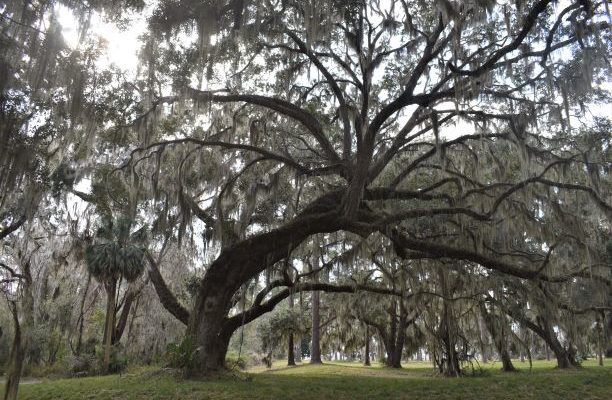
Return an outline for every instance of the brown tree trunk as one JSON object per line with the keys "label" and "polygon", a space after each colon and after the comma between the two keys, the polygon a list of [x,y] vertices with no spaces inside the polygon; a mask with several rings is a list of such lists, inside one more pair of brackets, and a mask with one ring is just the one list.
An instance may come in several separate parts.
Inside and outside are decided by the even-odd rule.
{"label": "brown tree trunk", "polygon": [[579,366],[571,352],[564,348],[558,339],[549,320],[541,317],[540,319],[543,330],[543,334],[541,336],[553,352],[557,360],[557,368],[561,369],[565,369]]}
{"label": "brown tree trunk", "polygon": [[369,366],[371,365],[370,356],[370,340],[369,327],[366,323],[365,328],[365,339],[364,360],[364,364],[365,366]]}
{"label": "brown tree trunk", "polygon": [[398,328],[397,313],[397,301],[392,299],[392,304],[388,310],[389,311],[390,319],[389,332],[385,335],[383,334],[385,346],[386,354],[386,361],[385,365],[388,367],[393,368],[395,367],[396,363],[395,357],[396,353],[395,349],[397,332]]}
{"label": "brown tree trunk", "polygon": [[217,277],[213,279],[209,274],[205,284],[206,288],[206,295],[198,297],[188,328],[188,333],[193,341],[193,368],[189,373],[193,375],[203,374],[223,369],[226,354],[232,332],[225,332],[223,328],[231,303],[232,294],[237,290],[228,287],[224,277]]}
{"label": "brown tree trunk", "polygon": [[236,243],[222,251],[218,258],[210,265],[200,285],[193,310],[190,314],[186,334],[193,341],[194,347],[193,366],[190,373],[199,374],[224,368],[224,359],[231,336],[237,325],[228,318],[232,297],[245,282],[258,276],[267,266],[272,265],[287,256],[287,249],[297,246],[310,236],[319,233],[335,231],[343,227],[337,216],[337,210],[330,211],[330,203],[337,204],[340,192],[323,197],[306,208],[303,214],[284,226],[271,231],[257,235]]}
{"label": "brown tree trunk", "polygon": [[612,312],[604,312],[603,323],[604,328],[603,331],[604,335],[603,336],[603,340],[605,344],[604,346],[605,350],[605,357],[612,357]]}
{"label": "brown tree trunk", "polygon": [[553,328],[551,321],[547,318],[540,315],[537,319],[539,323],[537,324],[524,318],[522,320],[526,325],[530,329],[538,335],[547,344],[546,349],[547,357],[548,355],[548,348],[552,350],[557,360],[557,368],[564,369],[578,367],[579,363],[575,359],[574,354],[570,351],[564,348],[563,346],[559,341]]}
{"label": "brown tree trunk", "polygon": [[[311,357],[310,364],[318,364],[322,363],[320,341],[320,293],[317,291],[313,291],[311,295],[312,309],[311,334]],[[312,267],[315,271],[319,269],[319,244],[318,239],[315,235],[313,242]],[[319,280],[318,272],[314,274],[313,279],[316,284]]]}
{"label": "brown tree trunk", "polygon": [[503,349],[500,353],[500,358],[502,362],[502,371],[507,372],[515,372],[516,370],[512,363],[510,356],[507,350],[508,349]]}
{"label": "brown tree trunk", "polygon": [[496,319],[493,311],[489,312],[484,303],[480,303],[481,316],[487,329],[493,340],[496,349],[502,362],[502,371],[507,372],[515,372],[516,370],[512,363],[508,350],[507,343],[507,332],[509,328],[506,323],[505,315],[501,315]]}
{"label": "brown tree trunk", "polygon": [[604,363],[603,361],[604,347],[603,342],[604,330],[605,328],[603,323],[605,314],[602,311],[597,318],[597,323],[596,327],[597,331],[598,365],[603,367]]}
{"label": "brown tree trunk", "polygon": [[[288,340],[287,347],[288,345],[287,352],[287,362],[288,366],[294,366],[296,365],[295,356],[295,352],[294,335],[292,331],[289,335]],[[290,295],[288,299],[289,307],[291,309],[293,309],[294,304],[293,303],[293,295]]]}
{"label": "brown tree trunk", "polygon": [[318,291],[312,291],[312,311],[311,338],[312,336],[311,345],[311,358],[310,363],[318,364],[322,363],[321,357],[320,338],[320,297]]}
{"label": "brown tree trunk", "polygon": [[377,352],[377,361],[381,363],[384,361],[385,354],[384,339],[380,333],[380,331],[377,338],[377,344],[376,348]]}
{"label": "brown tree trunk", "polygon": [[130,313],[131,313],[134,302],[139,296],[143,288],[148,281],[144,281],[137,286],[134,284],[130,284],[128,287],[120,314],[113,331],[113,337],[112,341],[113,345],[121,341],[121,339],[125,330]]}
{"label": "brown tree trunk", "polygon": [[287,351],[288,352],[287,363],[288,366],[294,366],[296,365],[295,358],[294,337],[293,333],[290,333],[288,338]]}
{"label": "brown tree trunk", "polygon": [[407,317],[407,311],[402,300],[397,303],[399,303],[399,308],[400,312],[399,319],[393,352],[393,358],[391,366],[394,368],[402,368],[401,362],[404,345],[406,337],[406,329],[408,324]]}
{"label": "brown tree trunk", "polygon": [[451,295],[447,281],[447,271],[440,269],[438,275],[441,290],[444,297],[442,301],[443,310],[440,322],[440,335],[442,339],[444,354],[441,365],[444,374],[448,376],[457,377],[461,374],[458,357],[456,350],[456,338],[455,331],[456,323],[451,305],[448,299]]}
{"label": "brown tree trunk", "polygon": [[104,345],[103,368],[104,372],[109,374],[110,361],[112,346],[112,340],[114,328],[115,309],[116,295],[117,281],[113,279],[106,285],[107,295],[107,307],[105,319]]}
{"label": "brown tree trunk", "polygon": [[[402,368],[401,362],[406,335],[406,328],[412,323],[416,317],[408,318],[407,311],[402,301],[401,300],[397,301],[394,300],[389,310],[390,314],[390,323],[388,332],[380,327],[379,331],[384,343],[386,355],[385,366],[391,368]],[[398,316],[397,309],[399,306],[399,319]]]}
{"label": "brown tree trunk", "polygon": [[9,358],[7,374],[7,379],[5,387],[4,400],[16,400],[21,375],[23,367],[24,351],[22,344],[22,334],[18,316],[17,306],[14,302],[10,302],[9,305],[13,317],[14,327],[14,334],[13,341]]}
{"label": "brown tree trunk", "polygon": [[488,354],[487,347],[488,338],[487,337],[485,324],[483,320],[483,316],[477,313],[476,317],[479,333],[478,339],[479,341],[481,353],[481,360],[483,363],[487,363],[489,358]]}
{"label": "brown tree trunk", "polygon": [[82,341],[84,325],[84,308],[91,281],[91,275],[92,274],[88,273],[84,292],[80,302],[79,314],[78,323],[78,333],[76,349],[75,351],[76,355],[80,355],[82,350]]}
{"label": "brown tree trunk", "polygon": [[150,266],[149,275],[150,280],[163,307],[177,319],[185,325],[189,325],[190,314],[188,310],[180,303],[168,287],[159,270],[158,263],[148,252],[147,257]]}

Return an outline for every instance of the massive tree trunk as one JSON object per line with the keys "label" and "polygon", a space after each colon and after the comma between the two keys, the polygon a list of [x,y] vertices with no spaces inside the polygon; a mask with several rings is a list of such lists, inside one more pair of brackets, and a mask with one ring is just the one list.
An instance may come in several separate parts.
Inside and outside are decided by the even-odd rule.
{"label": "massive tree trunk", "polygon": [[[233,295],[246,282],[254,278],[268,267],[288,256],[289,251],[297,246],[310,236],[317,233],[330,232],[343,228],[338,220],[336,211],[320,213],[321,208],[328,208],[327,203],[310,206],[304,211],[304,215],[277,229],[241,241],[223,250],[219,256],[209,267],[200,285],[193,310],[189,317],[187,335],[191,337],[195,347],[193,365],[195,374],[222,369],[230,338],[235,326],[233,322],[226,325]],[[324,201],[329,202],[330,198],[326,197]]]}
{"label": "massive tree trunk", "polygon": [[112,347],[112,339],[114,330],[115,308],[116,297],[117,281],[116,279],[112,279],[105,285],[107,293],[107,307],[105,319],[104,344],[103,369],[106,373],[109,373],[111,351]]}
{"label": "massive tree trunk", "polygon": [[194,366],[197,370],[191,372],[195,373],[223,369],[225,357],[232,333],[224,332],[223,327],[230,309],[232,294],[238,289],[222,276],[216,276],[209,270],[203,282],[206,286],[206,294],[198,297],[188,327],[188,333],[192,338],[194,346]]}

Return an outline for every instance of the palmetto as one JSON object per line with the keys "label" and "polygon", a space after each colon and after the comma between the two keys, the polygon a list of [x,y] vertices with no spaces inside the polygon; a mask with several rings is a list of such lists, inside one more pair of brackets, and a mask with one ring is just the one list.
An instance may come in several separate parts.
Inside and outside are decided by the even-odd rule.
{"label": "palmetto", "polygon": [[143,273],[145,264],[146,238],[146,228],[143,227],[132,233],[133,220],[125,217],[111,218],[106,216],[101,223],[91,244],[87,247],[85,257],[89,272],[100,282],[104,285],[107,295],[107,307],[105,320],[104,343],[104,355],[103,364],[104,370],[108,372],[110,361],[110,357],[115,321],[115,313],[117,289],[118,282],[122,279],[131,282],[135,280]]}

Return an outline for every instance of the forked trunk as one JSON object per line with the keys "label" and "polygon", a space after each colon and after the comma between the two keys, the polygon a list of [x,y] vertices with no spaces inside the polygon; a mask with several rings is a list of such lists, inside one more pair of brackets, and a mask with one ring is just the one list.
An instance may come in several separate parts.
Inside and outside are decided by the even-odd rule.
{"label": "forked trunk", "polygon": [[510,328],[508,325],[504,315],[495,316],[495,310],[488,311],[484,303],[480,303],[481,318],[493,340],[496,349],[502,362],[502,371],[507,372],[514,372],[516,370],[512,363],[508,350],[507,340],[508,332]]}
{"label": "forked trunk", "polygon": [[[255,278],[268,266],[272,265],[287,256],[287,249],[293,248],[312,235],[318,233],[335,231],[342,228],[335,211],[325,212],[326,205],[315,200],[305,211],[303,215],[284,226],[239,242],[224,250],[208,269],[200,285],[194,306],[188,320],[187,334],[193,342],[194,346],[190,374],[205,374],[210,371],[216,371],[224,368],[224,360],[232,333],[240,325],[228,318],[233,296],[245,282]],[[327,201],[337,199],[337,195],[324,197],[321,201]],[[323,204],[323,210],[313,205]],[[315,291],[314,297],[319,296]]]}
{"label": "forked trunk", "polygon": [[549,353],[548,349],[552,350],[557,360],[557,368],[562,369],[577,367],[579,367],[579,363],[575,360],[575,355],[572,351],[567,349],[560,343],[554,330],[552,322],[547,318],[540,315],[537,319],[539,323],[537,324],[525,319],[523,321],[529,329],[530,329],[543,339],[547,346],[545,346],[547,357]]}

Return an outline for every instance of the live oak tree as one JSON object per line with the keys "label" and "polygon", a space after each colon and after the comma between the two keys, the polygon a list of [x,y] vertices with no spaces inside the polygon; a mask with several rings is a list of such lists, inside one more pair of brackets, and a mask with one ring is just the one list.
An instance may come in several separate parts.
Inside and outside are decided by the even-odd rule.
{"label": "live oak tree", "polygon": [[[165,307],[187,326],[187,334],[196,345],[194,373],[222,368],[230,337],[242,324],[252,321],[295,292],[311,290],[350,292],[373,289],[369,283],[309,282],[303,271],[286,273],[287,258],[309,253],[315,235],[349,243],[375,236],[391,243],[397,259],[444,261],[438,267],[476,265],[465,273],[486,276],[494,271],[515,277],[519,283],[609,279],[609,266],[601,249],[610,228],[610,123],[603,118],[586,118],[595,103],[610,103],[605,87],[611,41],[604,3],[574,0],[561,9],[551,0],[519,1],[504,5],[493,2],[415,1],[243,1],[199,2],[174,0],[159,2],[150,17],[138,76],[132,80],[110,73],[95,81],[88,72],[82,106],[72,114],[90,116],[73,125],[80,136],[63,130],[60,136],[73,144],[79,136],[80,151],[67,154],[76,170],[85,170],[80,157],[104,167],[103,180],[81,197],[99,196],[104,182],[127,181],[125,197],[110,195],[114,202],[142,201],[157,232],[182,240],[201,241],[207,266],[190,310],[175,299],[153,268],[152,280]],[[273,277],[247,310],[235,308],[244,286],[266,274]],[[3,219],[2,233],[10,231],[20,216]],[[120,10],[137,4],[130,2],[108,7]],[[447,332],[457,328],[442,324]]]}
{"label": "live oak tree", "polygon": [[[241,285],[274,265],[314,234],[341,231],[367,236],[377,231],[393,240],[398,256],[407,259],[428,257],[464,260],[523,279],[557,280],[583,274],[586,267],[598,274],[601,264],[591,242],[573,246],[571,262],[553,267],[533,261],[543,252],[533,245],[533,259],[513,248],[520,240],[551,246],[563,235],[580,236],[579,231],[610,217],[609,176],[605,169],[609,138],[605,120],[594,120],[591,128],[578,118],[595,98],[606,102],[606,92],[598,85],[608,68],[601,58],[607,52],[609,28],[598,3],[576,2],[556,11],[551,1],[521,2],[509,5],[438,2],[438,8],[420,2],[287,2],[198,4],[162,3],[151,19],[152,31],[145,50],[148,87],[142,102],[146,112],[135,117],[139,128],[149,141],[133,151],[121,171],[129,175],[149,176],[152,193],[162,184],[158,171],[170,157],[177,171],[170,184],[184,216],[195,216],[213,229],[221,250],[208,267],[189,318],[188,332],[199,346],[198,368],[219,369],[236,319],[229,315],[232,298]],[[579,226],[562,223],[570,216],[569,197],[585,203]],[[179,45],[170,38],[197,27],[198,39]],[[155,130],[155,121],[168,121]]]}

